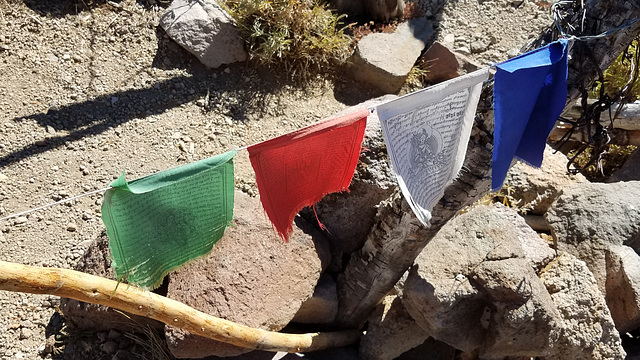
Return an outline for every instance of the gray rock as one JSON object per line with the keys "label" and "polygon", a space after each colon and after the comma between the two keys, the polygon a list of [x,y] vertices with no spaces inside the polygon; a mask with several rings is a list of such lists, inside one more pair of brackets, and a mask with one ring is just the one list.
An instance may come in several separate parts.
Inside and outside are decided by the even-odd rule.
{"label": "gray rock", "polygon": [[118,343],[113,341],[107,341],[100,346],[100,349],[104,352],[108,354],[115,354],[118,350]]}
{"label": "gray rock", "polygon": [[637,329],[640,325],[640,257],[632,248],[623,245],[621,246],[611,246],[606,255],[607,270],[606,289],[606,299],[609,310],[618,330],[622,333]]}
{"label": "gray rock", "polygon": [[635,181],[640,181],[640,149],[636,149],[631,155],[625,162],[622,167],[612,174],[612,176],[606,182]]}
{"label": "gray rock", "polygon": [[[288,243],[284,243],[273,230],[272,225],[264,214],[258,198],[252,198],[242,192],[236,192],[233,225],[229,227],[208,256],[189,264],[175,273],[169,275],[168,297],[211,315],[249,326],[277,332],[288,324],[298,311],[302,303],[312,296],[323,268],[322,263],[328,261],[323,236],[315,232],[300,218],[296,218],[294,230]],[[219,356],[235,356],[251,350],[204,338],[174,327],[166,326],[165,331],[168,347],[176,358],[199,358],[212,355]]]}
{"label": "gray rock", "polygon": [[345,13],[358,17],[368,15],[374,20],[386,22],[393,18],[400,17],[403,15],[405,4],[403,0],[387,0],[383,1],[377,0],[333,0],[332,2],[340,14]]}
{"label": "gray rock", "polygon": [[499,358],[509,356],[543,356],[551,353],[551,348],[558,336],[557,322],[559,315],[548,293],[534,271],[531,261],[526,259],[510,218],[490,206],[478,206],[448,222],[428,244],[418,257],[406,280],[402,299],[407,311],[424,330],[436,339],[466,352],[477,352],[481,358]]}
{"label": "gray rock", "polygon": [[549,360],[600,359],[625,359],[625,352],[622,347],[619,334],[615,327],[603,295],[599,291],[596,281],[584,262],[567,253],[563,253],[556,259],[542,272],[540,276],[561,316],[559,323],[562,333],[554,347],[554,354],[544,358]]}
{"label": "gray rock", "polygon": [[360,341],[360,358],[364,360],[389,360],[394,359],[405,352],[422,344],[430,335],[420,327],[407,312],[402,304],[400,298],[393,296],[387,296],[369,318],[367,331]]}
{"label": "gray rock", "polygon": [[498,204],[495,208],[498,213],[509,219],[512,223],[512,228],[524,253],[524,257],[530,261],[533,268],[539,271],[547,265],[555,256],[555,251],[528,225],[523,217],[518,214],[514,209]]}
{"label": "gray rock", "polygon": [[565,155],[559,152],[554,154],[554,150],[550,147],[546,145],[542,166],[538,168],[533,167],[519,161],[508,171],[505,183],[511,190],[503,188],[502,192],[506,194],[508,190],[512,197],[517,203],[517,207],[532,214],[543,215],[559,195],[565,186],[578,183],[587,183],[588,181],[582,174],[570,175],[565,168],[568,161]]}
{"label": "gray rock", "polygon": [[565,187],[562,193],[549,209],[546,215],[554,239],[557,243],[559,250],[566,251],[586,262],[594,276],[602,293],[606,295],[607,264],[606,253],[611,245],[627,245],[633,247],[636,251],[640,250],[640,181],[607,184],[595,183],[576,184]]}
{"label": "gray rock", "polygon": [[470,44],[470,49],[471,53],[475,54],[483,52],[487,50],[489,45],[489,44],[483,41],[479,40],[475,41]]}
{"label": "gray rock", "polygon": [[[68,326],[85,331],[104,332],[106,339],[106,332],[115,329],[121,332],[128,331],[138,331],[149,326],[153,329],[161,331],[163,327],[162,322],[116,310],[106,306],[82,302],[61,297],[60,304],[60,309],[64,316]],[[86,273],[111,279],[115,279],[115,275],[111,266],[111,257],[106,232],[103,231],[90,245],[74,269]]]}
{"label": "gray rock", "polygon": [[316,286],[312,297],[304,301],[292,321],[299,323],[313,323],[318,324],[333,323],[338,310],[337,285],[333,277],[327,274],[323,274],[320,278]]}
{"label": "gray rock", "polygon": [[405,81],[413,65],[420,55],[432,33],[432,23],[424,18],[416,18],[400,24],[395,33],[375,33],[364,36],[358,43],[354,54],[351,59],[352,66],[350,72],[355,79],[372,85],[387,93],[397,93]]}
{"label": "gray rock", "polygon": [[244,48],[244,43],[237,28],[228,14],[213,0],[202,0],[198,1],[184,0],[174,0],[160,20],[160,24],[166,32],[168,36],[195,56],[205,65],[212,68],[216,68],[222,65],[246,60],[249,56]]}

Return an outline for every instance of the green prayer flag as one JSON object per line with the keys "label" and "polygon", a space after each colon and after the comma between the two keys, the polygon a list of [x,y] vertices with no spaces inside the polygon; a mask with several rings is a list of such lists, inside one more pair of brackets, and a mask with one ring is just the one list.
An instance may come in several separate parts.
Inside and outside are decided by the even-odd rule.
{"label": "green prayer flag", "polygon": [[234,178],[233,161],[236,151],[230,151],[223,154],[127,182],[124,173],[111,184],[111,188],[106,191],[102,208],[102,219],[107,229],[113,265],[117,278],[147,289],[152,289],[160,285],[165,275],[189,261],[208,253],[223,234],[225,229],[232,220],[234,200]]}

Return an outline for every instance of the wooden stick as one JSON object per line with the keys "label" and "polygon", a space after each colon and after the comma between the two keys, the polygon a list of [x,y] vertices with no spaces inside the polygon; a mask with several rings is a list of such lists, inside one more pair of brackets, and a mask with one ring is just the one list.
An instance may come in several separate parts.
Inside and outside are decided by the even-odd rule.
{"label": "wooden stick", "polygon": [[151,318],[173,326],[181,328],[200,336],[246,348],[269,351],[306,352],[350,345],[359,341],[362,332],[355,330],[298,334],[289,334],[273,332],[252,328],[214,317],[194,309],[180,302],[152,293],[131,285],[119,284],[115,281],[71,270],[54,268],[44,268],[0,261],[0,290],[38,294],[49,294],[96,304],[104,305],[134,314]]}

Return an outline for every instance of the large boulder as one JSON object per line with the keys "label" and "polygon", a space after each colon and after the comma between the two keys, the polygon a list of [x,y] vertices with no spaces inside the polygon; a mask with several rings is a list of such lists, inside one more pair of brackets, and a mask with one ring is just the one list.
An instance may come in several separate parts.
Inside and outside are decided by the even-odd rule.
{"label": "large boulder", "polygon": [[584,262],[567,253],[563,253],[544,269],[540,276],[561,316],[560,325],[562,331],[554,348],[554,354],[544,358],[550,360],[601,359],[624,359],[626,354],[621,344],[621,340],[603,296],[600,292],[593,276]]}
{"label": "large boulder", "polygon": [[[161,322],[145,317],[131,314],[102,305],[88,303],[66,298],[61,298],[60,309],[64,315],[67,325],[81,331],[102,331],[117,330],[121,332],[135,332],[146,331],[147,326],[160,332],[164,326]],[[115,274],[111,265],[111,256],[109,248],[109,240],[104,230],[89,246],[77,264],[74,269],[81,272],[115,280]],[[162,286],[154,292],[164,295]],[[128,286],[122,284],[119,286]]]}
{"label": "large boulder", "polygon": [[387,296],[383,301],[375,310],[368,320],[367,332],[362,338],[360,342],[360,358],[364,360],[389,360],[397,358],[400,355],[424,343],[427,338],[429,338],[429,334],[420,327],[406,311],[400,299],[395,296]]}
{"label": "large boulder", "polygon": [[[256,328],[273,331],[279,331],[292,320],[304,301],[312,296],[323,268],[329,261],[325,241],[319,233],[298,217],[295,222],[294,231],[288,243],[283,242],[274,231],[271,224],[265,216],[259,199],[250,197],[244,193],[236,192],[233,223],[207,257],[189,264],[169,277],[168,297],[211,315]],[[176,358],[198,358],[212,355],[219,356],[232,356],[241,354],[249,350],[201,337],[171,326],[166,326],[165,334],[170,351]]]}
{"label": "large boulder", "polygon": [[617,327],[621,331],[628,331],[640,326],[640,287],[640,258],[637,254],[640,249],[640,181],[604,184],[583,184],[566,187],[561,195],[547,212],[546,217],[559,250],[568,252],[585,262],[594,276],[600,290],[604,295],[610,308]]}
{"label": "large boulder", "polygon": [[640,181],[640,149],[636,149],[625,162],[621,168],[614,172],[607,182],[634,181]]}
{"label": "large boulder", "polygon": [[636,329],[640,326],[640,256],[630,247],[622,245],[623,246],[611,246],[606,254],[607,273],[606,286],[606,299],[609,310],[618,330],[623,333]]}
{"label": "large boulder", "polygon": [[545,149],[543,162],[541,168],[536,168],[522,162],[518,162],[508,171],[505,183],[510,189],[502,189],[505,194],[509,191],[509,195],[517,202],[517,207],[533,214],[543,215],[559,195],[565,186],[577,183],[586,183],[589,181],[581,174],[572,175],[567,172],[566,165],[568,161],[566,156],[559,152],[556,153],[552,148],[547,145]]}
{"label": "large boulder", "polygon": [[358,43],[355,51],[350,61],[351,65],[350,73],[356,80],[368,83],[387,93],[396,93],[400,90],[413,66],[423,50],[432,34],[432,23],[424,18],[416,18],[400,24],[394,33],[374,33],[364,36]]}
{"label": "large boulder", "polygon": [[497,358],[511,356],[542,356],[551,354],[553,345],[557,339],[559,330],[557,324],[560,317],[551,298],[525,255],[511,219],[491,206],[478,206],[448,222],[429,243],[417,258],[406,279],[402,299],[407,311],[422,328],[434,338],[466,352],[477,352],[482,358]]}
{"label": "large boulder", "polygon": [[231,17],[213,0],[174,0],[160,20],[160,24],[169,37],[195,56],[205,65],[211,68],[216,68],[222,65],[247,60],[248,56],[241,36]]}
{"label": "large boulder", "polygon": [[576,184],[564,188],[562,194],[553,204],[545,216],[550,226],[553,237],[557,244],[559,250],[566,251],[586,262],[595,277],[602,292],[606,294],[606,282],[607,274],[606,253],[611,245],[627,245],[633,247],[637,253],[640,249],[640,181],[607,184],[597,183]]}

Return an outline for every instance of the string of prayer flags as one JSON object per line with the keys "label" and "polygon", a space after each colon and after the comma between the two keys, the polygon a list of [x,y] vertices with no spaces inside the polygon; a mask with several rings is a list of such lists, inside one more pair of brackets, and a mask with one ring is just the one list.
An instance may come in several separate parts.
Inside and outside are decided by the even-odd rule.
{"label": "string of prayer flags", "polygon": [[533,166],[540,167],[547,138],[564,107],[567,97],[567,78],[568,72],[567,39],[561,39],[544,47],[519,56],[497,65],[494,88],[494,119],[495,123],[492,177],[492,190],[498,190],[502,185],[514,156]]}
{"label": "string of prayer flags", "polygon": [[268,217],[281,237],[286,241],[293,230],[292,223],[295,216],[303,207],[312,206],[328,193],[348,190],[359,156],[369,110],[363,110],[347,115],[316,123],[301,129],[267,141],[248,147],[251,164],[255,172],[258,189],[263,207]]}
{"label": "string of prayer flags", "polygon": [[232,151],[128,182],[123,174],[111,184],[112,188],[106,191],[102,209],[102,219],[106,226],[115,272],[118,279],[122,279],[146,289],[152,289],[160,285],[166,274],[193,259],[207,254],[221,237],[232,219],[234,200],[234,174],[233,161],[236,151]]}
{"label": "string of prayer flags", "polygon": [[418,91],[381,105],[377,109],[389,155],[401,189],[407,201],[422,225],[429,226],[432,209],[443,195],[445,187],[453,181],[463,164],[483,81],[488,79],[490,69],[486,68]]}

